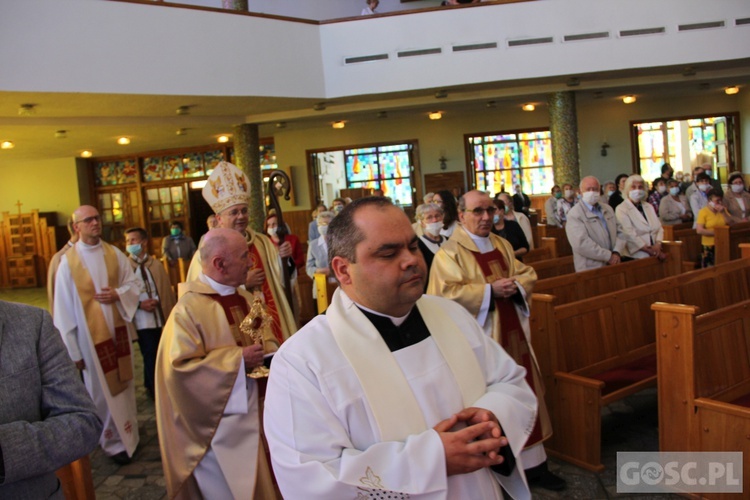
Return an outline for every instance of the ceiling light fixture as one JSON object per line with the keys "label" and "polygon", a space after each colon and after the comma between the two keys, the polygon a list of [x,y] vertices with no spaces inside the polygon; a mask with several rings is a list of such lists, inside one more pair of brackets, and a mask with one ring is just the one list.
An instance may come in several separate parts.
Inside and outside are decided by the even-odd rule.
{"label": "ceiling light fixture", "polygon": [[489,108],[495,108],[497,103],[493,100],[491,100],[486,102],[486,107]]}
{"label": "ceiling light fixture", "polygon": [[29,116],[35,114],[35,110],[36,104],[27,103],[25,104],[21,104],[18,110],[18,115],[23,116]]}
{"label": "ceiling light fixture", "polygon": [[229,142],[229,137],[226,135],[222,135],[218,137],[217,141],[220,143],[225,143]]}
{"label": "ceiling light fixture", "polygon": [[83,150],[80,155],[84,158],[89,158],[93,156],[93,155],[92,151],[88,150]]}
{"label": "ceiling light fixture", "polygon": [[341,129],[345,128],[345,126],[346,122],[342,120],[341,121],[337,121],[332,123],[332,128],[337,129]]}
{"label": "ceiling light fixture", "polygon": [[187,129],[185,128],[180,128],[176,130],[176,135],[180,136],[187,135]]}
{"label": "ceiling light fixture", "polygon": [[626,104],[631,104],[636,102],[636,96],[632,95],[627,95],[623,97],[622,101]]}
{"label": "ceiling light fixture", "polygon": [[377,118],[382,119],[384,119],[388,117],[388,115],[387,111],[379,111],[377,114]]}
{"label": "ceiling light fixture", "polygon": [[175,111],[177,115],[189,115],[191,106],[185,105],[181,106],[179,106]]}
{"label": "ceiling light fixture", "polygon": [[124,136],[117,139],[117,143],[121,145],[127,145],[131,143],[130,138]]}
{"label": "ceiling light fixture", "polygon": [[529,103],[522,105],[522,110],[525,111],[530,112],[535,110],[535,105],[532,103]]}
{"label": "ceiling light fixture", "polygon": [[63,139],[67,138],[67,131],[65,130],[57,130],[54,135],[56,137],[54,138]]}
{"label": "ceiling light fixture", "polygon": [[445,90],[440,90],[435,93],[435,98],[440,99],[445,98],[448,96],[448,92]]}
{"label": "ceiling light fixture", "polygon": [[6,149],[4,150],[12,149],[16,146],[15,145],[12,141],[4,141],[0,143],[0,149]]}
{"label": "ceiling light fixture", "polygon": [[326,104],[322,102],[320,103],[318,103],[313,106],[313,110],[318,111],[322,111],[326,109]]}
{"label": "ceiling light fixture", "polygon": [[731,86],[724,89],[725,94],[729,95],[733,95],[739,93],[739,87],[737,86]]}
{"label": "ceiling light fixture", "polygon": [[430,120],[440,120],[442,117],[442,112],[440,111],[429,112],[428,116]]}
{"label": "ceiling light fixture", "polygon": [[277,129],[281,129],[286,128],[287,125],[286,122],[277,122],[275,125],[275,126]]}

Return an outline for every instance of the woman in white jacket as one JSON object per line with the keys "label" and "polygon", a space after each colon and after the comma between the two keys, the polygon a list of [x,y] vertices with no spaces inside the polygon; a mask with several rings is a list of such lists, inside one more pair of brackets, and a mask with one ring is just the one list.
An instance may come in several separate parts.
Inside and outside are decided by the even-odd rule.
{"label": "woman in white jacket", "polygon": [[627,243],[625,251],[629,257],[636,258],[657,257],[663,261],[667,256],[662,252],[661,245],[663,238],[663,227],[652,205],[646,202],[647,194],[645,180],[639,175],[630,175],[626,181],[623,193],[624,202],[617,206],[616,211],[617,220],[621,226]]}

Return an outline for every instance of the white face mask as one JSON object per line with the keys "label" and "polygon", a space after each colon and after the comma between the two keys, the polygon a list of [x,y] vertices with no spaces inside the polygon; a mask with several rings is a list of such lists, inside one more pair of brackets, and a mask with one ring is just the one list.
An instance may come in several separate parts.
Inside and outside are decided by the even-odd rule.
{"label": "white face mask", "polygon": [[569,198],[573,197],[575,191],[567,189],[564,192],[564,196],[565,198]]}
{"label": "white face mask", "polygon": [[267,234],[270,236],[272,236],[276,235],[277,231],[277,227],[269,227],[267,230]]}
{"label": "white face mask", "polygon": [[425,232],[431,235],[435,236],[439,235],[440,231],[443,227],[443,223],[441,222],[434,222],[432,223],[426,223],[425,226]]}
{"label": "white face mask", "polygon": [[733,184],[732,183],[731,188],[734,193],[741,193],[743,190],[744,192],[744,186],[740,184]]}
{"label": "white face mask", "polygon": [[615,192],[614,190],[608,190],[607,193],[607,194],[610,198]]}
{"label": "white face mask", "polygon": [[666,186],[662,185],[659,185],[657,188],[657,192],[660,194],[664,194],[667,190]]}
{"label": "white face mask", "polygon": [[600,196],[598,192],[594,191],[587,191],[582,194],[582,198],[585,203],[592,206],[598,203],[599,199]]}
{"label": "white face mask", "polygon": [[712,186],[708,183],[702,183],[697,185],[701,192],[707,192],[711,187]]}
{"label": "white face mask", "polygon": [[325,236],[327,234],[328,230],[328,226],[326,225],[322,226],[318,226],[318,231],[321,236]]}
{"label": "white face mask", "polygon": [[723,207],[723,206],[716,203],[710,200],[708,204],[710,208],[716,211],[720,211]]}
{"label": "white face mask", "polygon": [[635,189],[629,192],[629,197],[632,201],[637,203],[638,202],[645,198],[645,190]]}
{"label": "white face mask", "polygon": [[671,196],[677,196],[680,192],[680,188],[678,187],[671,187],[669,191]]}

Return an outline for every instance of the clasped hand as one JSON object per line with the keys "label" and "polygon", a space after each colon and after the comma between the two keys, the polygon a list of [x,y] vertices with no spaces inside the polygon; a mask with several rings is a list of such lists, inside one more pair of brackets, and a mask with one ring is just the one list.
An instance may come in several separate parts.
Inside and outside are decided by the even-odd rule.
{"label": "clasped hand", "polygon": [[[443,444],[446,458],[447,475],[465,474],[487,467],[501,464],[505,460],[500,454],[500,448],[508,445],[508,439],[503,436],[499,422],[493,413],[485,409],[470,407],[438,423],[433,429],[438,432]],[[450,430],[460,422],[466,423],[466,427],[454,431]]]}
{"label": "clasped hand", "polygon": [[492,293],[494,297],[503,298],[507,298],[512,296],[516,294],[518,290],[517,284],[514,280],[507,278],[500,278],[491,284],[492,289]]}
{"label": "clasped hand", "polygon": [[111,304],[121,300],[116,290],[108,287],[104,287],[100,292],[95,294],[94,299],[99,302],[105,304]]}

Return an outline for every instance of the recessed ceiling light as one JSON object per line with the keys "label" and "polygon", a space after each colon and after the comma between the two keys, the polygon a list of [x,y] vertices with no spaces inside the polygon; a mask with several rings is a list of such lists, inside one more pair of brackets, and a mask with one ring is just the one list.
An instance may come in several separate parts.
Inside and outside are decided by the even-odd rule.
{"label": "recessed ceiling light", "polygon": [[17,113],[21,116],[27,116],[35,114],[35,104],[27,103],[25,104],[21,104]]}
{"label": "recessed ceiling light", "polygon": [[180,128],[176,130],[176,135],[181,136],[186,135],[187,133],[187,129],[185,128]]}
{"label": "recessed ceiling light", "polygon": [[632,95],[627,95],[623,97],[623,103],[627,104],[631,104],[636,102],[636,96]]}
{"label": "recessed ceiling light", "polygon": [[93,154],[92,151],[88,150],[83,150],[80,155],[84,158],[88,158],[92,157]]}
{"label": "recessed ceiling light", "polygon": [[522,105],[522,110],[527,111],[534,111],[535,109],[535,105],[532,103],[529,103]]}
{"label": "recessed ceiling light", "polygon": [[65,130],[57,130],[54,135],[56,137],[54,138],[63,139],[67,138],[67,131]]}
{"label": "recessed ceiling light", "polygon": [[737,86],[733,86],[725,88],[725,94],[729,95],[733,95],[738,93],[739,91],[739,87]]}
{"label": "recessed ceiling light", "polygon": [[430,120],[440,120],[442,117],[442,112],[440,111],[429,112],[428,116]]}
{"label": "recessed ceiling light", "polygon": [[382,119],[389,117],[387,111],[379,111],[377,114],[377,118]]}
{"label": "recessed ceiling light", "polygon": [[229,142],[229,137],[226,135],[222,135],[217,138],[219,143],[225,143]]}
{"label": "recessed ceiling light", "polygon": [[440,90],[435,93],[435,98],[439,99],[444,98],[445,98],[448,96],[448,92],[445,90]]}
{"label": "recessed ceiling light", "polygon": [[326,104],[322,102],[320,103],[318,103],[313,106],[313,110],[317,111],[321,111],[326,109]]}
{"label": "recessed ceiling light", "polygon": [[339,121],[333,122],[332,127],[332,128],[337,129],[341,129],[345,128],[345,126],[346,122],[342,120],[343,121]]}
{"label": "recessed ceiling light", "polygon": [[190,106],[184,105],[183,106],[179,106],[175,111],[177,115],[189,115],[190,113]]}
{"label": "recessed ceiling light", "polygon": [[11,141],[4,141],[0,143],[0,149],[13,149],[15,146],[15,144]]}
{"label": "recessed ceiling light", "polygon": [[117,139],[117,143],[121,145],[127,145],[131,143],[130,138],[126,137],[121,137]]}
{"label": "recessed ceiling light", "polygon": [[277,122],[275,125],[276,128],[281,129],[286,128],[287,125],[286,122]]}

